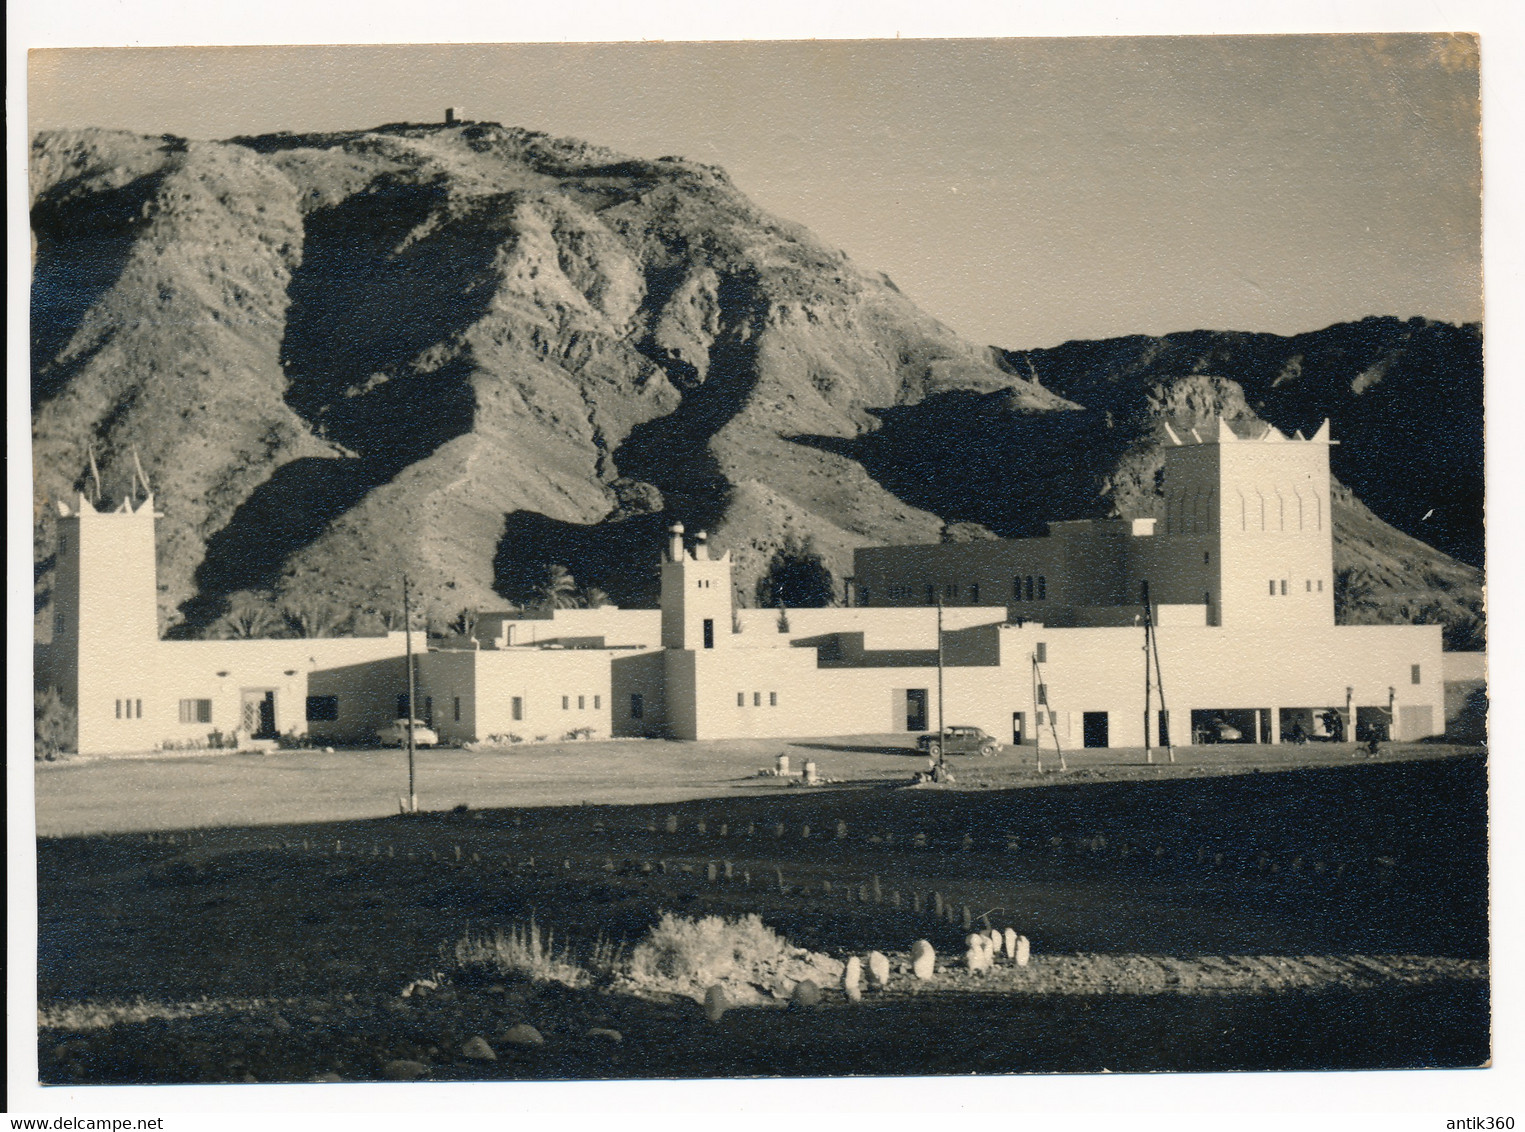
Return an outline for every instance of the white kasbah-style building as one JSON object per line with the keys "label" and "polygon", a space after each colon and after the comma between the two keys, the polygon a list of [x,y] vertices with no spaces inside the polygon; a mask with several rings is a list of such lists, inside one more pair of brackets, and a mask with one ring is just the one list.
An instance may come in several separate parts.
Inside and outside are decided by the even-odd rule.
{"label": "white kasbah-style building", "polygon": [[[780,611],[735,608],[730,553],[712,553],[702,532],[687,544],[677,524],[662,561],[660,610],[585,609],[481,614],[471,637],[413,643],[418,712],[446,743],[623,736],[687,739],[819,737],[925,731],[943,724],[977,726],[1005,742],[1046,747],[1136,747],[1188,743],[1208,737],[1275,743],[1299,737],[1422,739],[1445,730],[1441,632],[1438,626],[1336,626],[1334,620],[1328,422],[1311,438],[1218,422],[1215,428],[1171,434],[1164,456],[1164,518],[1053,522],[1043,538],[859,549],[850,606]],[[53,643],[37,647],[38,685],[54,685],[78,712],[80,753],[107,753],[303,736],[314,742],[368,742],[380,726],[407,713],[406,637],[172,641],[157,638],[153,500],[103,513],[82,498],[60,508]],[[1153,657],[1143,647],[1152,623]]]}

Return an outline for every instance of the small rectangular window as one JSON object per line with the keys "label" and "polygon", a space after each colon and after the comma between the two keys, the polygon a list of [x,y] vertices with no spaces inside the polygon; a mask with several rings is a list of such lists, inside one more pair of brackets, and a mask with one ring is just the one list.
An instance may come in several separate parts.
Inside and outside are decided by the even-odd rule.
{"label": "small rectangular window", "polygon": [[753,692],[753,707],[761,707],[761,692]]}
{"label": "small rectangular window", "polygon": [[1203,551],[1203,561],[1204,565],[1210,564],[1210,551]]}
{"label": "small rectangular window", "polygon": [[184,724],[189,723],[206,723],[211,721],[212,700],[208,699],[180,699],[179,704],[179,722]]}
{"label": "small rectangular window", "polygon": [[1047,663],[1046,642],[1037,642],[1035,648],[1035,656],[1037,663]]}
{"label": "small rectangular window", "polygon": [[1025,576],[1024,585],[1025,600],[1030,601],[1034,600],[1034,580],[1033,576]]}
{"label": "small rectangular window", "polygon": [[737,694],[737,707],[745,707],[745,693],[739,691]]}
{"label": "small rectangular window", "polygon": [[1047,705],[1047,691],[1046,684],[1039,683],[1037,687],[1037,695],[1036,702],[1040,705]]}
{"label": "small rectangular window", "polygon": [[1415,664],[1411,666],[1411,684],[1417,685],[1421,684],[1421,665]]}
{"label": "small rectangular window", "polygon": [[955,584],[947,584],[944,588],[944,595],[947,600],[953,600],[957,599],[959,587]]}
{"label": "small rectangular window", "polygon": [[937,603],[936,589],[934,585],[928,584],[926,587],[926,604],[933,605]]}
{"label": "small rectangular window", "polygon": [[969,589],[969,599],[971,604],[978,604],[979,600],[979,583],[971,583]]}
{"label": "small rectangular window", "polygon": [[1312,579],[1305,580],[1305,592],[1312,592],[1313,586],[1312,581]]}
{"label": "small rectangular window", "polygon": [[522,697],[516,696],[511,699],[511,718],[515,721],[522,721],[524,717],[524,702]]}
{"label": "small rectangular window", "polygon": [[410,710],[409,697],[407,693],[399,693],[396,698],[396,718],[407,718],[411,715]]}
{"label": "small rectangular window", "polygon": [[1323,580],[1319,579],[1316,584],[1317,592],[1323,592]]}
{"label": "small rectangular window", "polygon": [[135,718],[142,719],[142,703],[141,699],[134,699],[135,711]]}
{"label": "small rectangular window", "polygon": [[562,710],[570,710],[570,696],[562,695]]}
{"label": "small rectangular window", "polygon": [[55,612],[53,616],[53,631],[55,639],[61,637],[65,631],[65,619],[62,612]]}
{"label": "small rectangular window", "polygon": [[579,695],[577,698],[577,709],[580,711],[585,709],[585,696]]}
{"label": "small rectangular window", "polygon": [[458,723],[461,719],[461,697],[453,697],[453,720]]}
{"label": "small rectangular window", "polygon": [[1280,581],[1280,590],[1281,596],[1286,596],[1288,592],[1288,584],[1286,578]]}
{"label": "small rectangular window", "polygon": [[123,718],[123,701],[118,698],[115,702],[115,714],[117,719]]}
{"label": "small rectangular window", "polygon": [[1276,583],[1274,579],[1268,581],[1268,588],[1269,596],[1275,596],[1276,592]]}
{"label": "small rectangular window", "polygon": [[776,707],[778,704],[778,696],[777,692],[769,692],[769,703],[770,707]]}
{"label": "small rectangular window", "polygon": [[338,717],[338,701],[336,696],[306,696],[306,719],[311,722],[316,721],[336,721]]}
{"label": "small rectangular window", "polygon": [[601,710],[601,695],[595,694],[593,698],[593,706],[595,710]]}
{"label": "small rectangular window", "polygon": [[632,693],[630,699],[630,715],[632,719],[642,719],[644,714],[644,706],[643,695],[639,693]]}
{"label": "small rectangular window", "polygon": [[1046,600],[1046,577],[1040,574],[1037,579],[1037,600]]}

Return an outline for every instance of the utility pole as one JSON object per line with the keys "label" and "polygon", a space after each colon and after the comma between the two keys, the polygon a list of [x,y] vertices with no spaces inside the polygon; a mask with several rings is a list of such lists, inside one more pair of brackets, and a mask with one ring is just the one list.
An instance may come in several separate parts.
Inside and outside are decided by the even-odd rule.
{"label": "utility pole", "polygon": [[1143,736],[1146,764],[1152,765],[1151,721],[1152,695],[1151,662],[1151,643],[1148,584],[1147,580],[1141,583],[1141,599],[1143,607],[1144,629],[1143,652],[1145,675],[1143,718]]}
{"label": "utility pole", "polygon": [[938,764],[939,778],[943,778],[946,762],[943,698],[944,700],[944,659],[943,636],[943,603],[940,596],[937,605],[937,659],[938,663],[937,704]]}
{"label": "utility pole", "polygon": [[402,576],[403,592],[406,667],[407,671],[407,743],[408,765],[408,808],[410,813],[417,812],[417,801],[415,785],[415,748],[414,725],[415,678],[411,637],[412,628],[408,578],[405,572]]}
{"label": "utility pole", "polygon": [[[1144,598],[1144,612],[1146,636],[1146,685],[1148,678],[1148,669],[1149,657],[1152,652],[1154,669],[1154,685],[1158,692],[1160,710],[1167,723],[1164,744],[1170,764],[1175,762],[1173,743],[1168,725],[1168,710],[1165,697],[1158,645],[1157,633],[1152,621],[1152,608],[1149,601],[1147,581],[1143,587]],[[1149,754],[1149,741],[1148,694],[1146,689],[1146,754]]]}

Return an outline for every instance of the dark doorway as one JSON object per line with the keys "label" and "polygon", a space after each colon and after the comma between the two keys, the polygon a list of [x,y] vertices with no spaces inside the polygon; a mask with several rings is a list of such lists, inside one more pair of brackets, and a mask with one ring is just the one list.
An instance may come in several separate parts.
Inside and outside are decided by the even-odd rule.
{"label": "dark doorway", "polygon": [[1359,707],[1355,708],[1355,741],[1360,742],[1368,742],[1375,739],[1380,742],[1391,741],[1391,719],[1386,709],[1381,707]]}
{"label": "dark doorway", "polygon": [[1109,746],[1109,733],[1108,712],[1083,712],[1083,745],[1087,748],[1105,748]]}
{"label": "dark doorway", "polygon": [[1012,712],[1012,745],[1023,745],[1025,741],[1025,712]]}
{"label": "dark doorway", "polygon": [[259,739],[275,738],[278,734],[276,727],[275,702],[275,691],[268,689],[245,689],[242,693],[240,728],[249,733],[252,738]]}
{"label": "dark doorway", "polygon": [[906,694],[906,729],[910,731],[924,731],[927,727],[927,689],[907,689]]}
{"label": "dark doorway", "polygon": [[711,619],[703,619],[703,647],[706,649],[714,649],[714,621]]}

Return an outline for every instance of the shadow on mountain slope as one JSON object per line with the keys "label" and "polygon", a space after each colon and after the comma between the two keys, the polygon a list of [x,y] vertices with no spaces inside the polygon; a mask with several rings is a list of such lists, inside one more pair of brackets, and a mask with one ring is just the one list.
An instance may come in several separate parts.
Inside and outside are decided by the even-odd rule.
{"label": "shadow on mountain slope", "polygon": [[31,354],[33,406],[46,401],[68,385],[72,377],[88,363],[95,350],[87,350],[59,364],[53,364],[81,326],[86,313],[117,282],[147,221],[145,213],[169,170],[163,167],[112,190],[73,196],[77,178],[60,183],[43,195],[31,209],[31,225],[37,241],[31,293]]}
{"label": "shadow on mountain slope", "polygon": [[[917,404],[870,410],[884,422],[879,429],[850,439],[825,436],[792,436],[792,442],[857,460],[878,483],[907,504],[934,513],[947,522],[978,522],[1006,538],[1043,535],[1048,521],[1105,515],[1108,503],[1100,494],[1101,478],[1136,438],[1135,429],[1113,426],[1105,413],[1087,410],[1032,414],[1012,410],[1009,393],[955,390],[929,397]],[[1044,459],[1044,454],[1056,451],[1072,453],[1064,462]]]}

